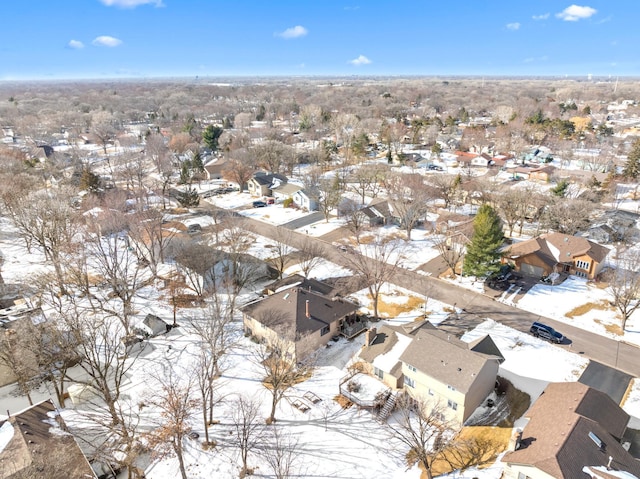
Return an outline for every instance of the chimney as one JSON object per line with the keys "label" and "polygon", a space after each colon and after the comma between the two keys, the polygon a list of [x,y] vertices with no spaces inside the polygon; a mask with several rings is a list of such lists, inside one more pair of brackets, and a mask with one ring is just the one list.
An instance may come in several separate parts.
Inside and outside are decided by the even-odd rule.
{"label": "chimney", "polygon": [[365,342],[367,346],[371,345],[372,343],[375,339],[377,335],[377,331],[375,327],[373,327],[366,331],[365,340]]}
{"label": "chimney", "polygon": [[515,432],[514,451],[520,449],[522,441],[522,437],[523,433],[522,429],[518,428],[517,428]]}
{"label": "chimney", "polygon": [[311,317],[309,309],[309,300],[306,300],[305,307],[306,310],[305,311],[306,317],[309,318]]}

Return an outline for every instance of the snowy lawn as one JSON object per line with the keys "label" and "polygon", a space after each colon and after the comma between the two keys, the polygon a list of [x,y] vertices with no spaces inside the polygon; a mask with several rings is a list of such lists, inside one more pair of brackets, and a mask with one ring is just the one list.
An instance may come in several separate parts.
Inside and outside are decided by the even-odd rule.
{"label": "snowy lawn", "polygon": [[345,222],[342,220],[334,217],[330,217],[328,222],[324,220],[314,223],[308,226],[301,227],[296,230],[297,232],[306,234],[313,237],[319,237],[331,232],[345,225]]}
{"label": "snowy lawn", "polygon": [[237,212],[243,216],[244,216],[276,225],[281,225],[293,220],[304,217],[310,213],[294,208],[285,208],[280,204],[273,204],[266,207],[244,209]]}
{"label": "snowy lawn", "polygon": [[640,345],[640,311],[636,311],[627,322],[626,331],[622,334],[618,311],[609,305],[611,295],[607,290],[599,287],[593,283],[575,276],[571,276],[561,284],[553,286],[542,284],[537,284],[517,303],[517,307],[544,316],[602,335]]}
{"label": "snowy lawn", "polygon": [[[353,272],[351,270],[342,267],[322,258],[319,258],[317,264],[311,269],[310,277],[319,280],[323,280],[329,278],[352,276]],[[286,275],[299,274],[304,275],[299,264],[295,264],[285,269]]]}
{"label": "snowy lawn", "polygon": [[[443,321],[454,309],[450,306],[427,296],[419,296],[415,293],[390,283],[384,283],[380,291],[378,309],[379,317],[390,324],[400,324],[416,320],[426,314],[428,320],[436,325]],[[373,315],[373,302],[367,288],[352,294],[348,297],[354,300],[360,305],[360,311]]]}

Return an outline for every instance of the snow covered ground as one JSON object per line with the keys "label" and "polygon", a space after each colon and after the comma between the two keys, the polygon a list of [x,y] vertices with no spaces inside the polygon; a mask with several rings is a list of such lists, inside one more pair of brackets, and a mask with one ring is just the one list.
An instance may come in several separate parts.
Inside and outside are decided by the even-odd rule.
{"label": "snow covered ground", "polygon": [[[353,407],[344,409],[335,401],[339,380],[346,375],[346,366],[362,345],[364,335],[352,341],[341,340],[320,352],[313,377],[294,386],[289,397],[278,406],[276,424],[298,447],[296,472],[320,478],[420,478],[420,472],[416,467],[408,470],[404,458],[405,449],[393,440],[386,429],[369,414]],[[194,413],[192,424],[200,439],[186,441],[186,459],[190,478],[235,477],[239,470],[238,450],[230,440],[232,429],[231,419],[239,396],[259,400],[261,418],[268,415],[268,392],[262,384],[260,368],[254,359],[255,344],[242,336],[239,316],[235,326],[240,345],[228,357],[228,363],[220,382],[220,395],[225,398],[216,409],[214,416],[220,422],[209,429],[219,445],[215,450],[204,451],[200,444],[204,431],[198,413]],[[507,360],[500,366],[500,374],[535,399],[550,381],[576,381],[588,363],[585,358],[487,319],[478,327],[464,336],[463,340],[470,341],[484,334],[490,334]],[[190,333],[189,322],[200,310],[182,309],[177,313],[183,326],[167,336],[150,340],[151,347],[135,365],[125,389],[126,400],[133,404],[145,403],[159,388],[151,373],[172,365],[186,377],[197,351],[197,339]],[[606,292],[578,278],[573,278],[557,286],[537,285],[518,303],[519,307],[604,334],[613,334],[605,330],[607,324],[615,324],[615,312],[596,308],[571,318],[566,315],[587,302],[599,304],[606,299]],[[426,312],[430,321],[439,324],[452,310],[451,306],[388,284],[381,289],[382,314],[390,324],[412,321]],[[35,270],[43,267],[44,257],[36,251],[28,253],[11,225],[5,220],[1,220],[0,250],[4,255],[3,276],[7,283],[27,283]],[[171,307],[155,285],[151,284],[140,290],[135,300],[135,310],[145,314],[150,312],[166,318],[171,317]],[[175,458],[167,458],[154,463],[147,471],[148,479],[173,479],[179,475]],[[633,416],[632,427],[640,427],[640,381],[636,379],[622,407]],[[272,241],[254,234],[248,252],[262,258],[272,255]],[[320,278],[350,274],[346,270],[323,260],[311,275]],[[412,254],[425,263],[432,238],[415,232],[416,249]],[[501,468],[498,463],[489,469],[466,471],[463,477],[500,478]],[[308,390],[322,399],[303,412],[294,407],[293,400],[302,398]],[[0,411],[20,409],[17,400],[9,397],[10,388],[1,388],[0,393]],[[257,468],[256,475],[269,475],[269,466],[263,456],[250,453],[250,466]],[[82,416],[70,407],[62,413],[71,426],[81,427]],[[371,309],[371,300],[366,289],[353,295],[365,311]],[[158,411],[148,410],[143,413],[143,423],[148,428],[158,418]],[[219,198],[228,198],[228,202],[251,200],[245,193],[231,193]],[[328,232],[340,223],[333,221],[326,228],[319,222],[314,235],[321,231]],[[206,227],[205,219],[176,218],[187,225],[196,222]],[[638,330],[640,318],[634,316],[628,324],[630,330]],[[46,387],[34,399],[47,396]],[[277,213],[271,219],[282,221],[286,220]],[[636,341],[632,332],[624,340]],[[261,210],[277,211],[275,206]]]}

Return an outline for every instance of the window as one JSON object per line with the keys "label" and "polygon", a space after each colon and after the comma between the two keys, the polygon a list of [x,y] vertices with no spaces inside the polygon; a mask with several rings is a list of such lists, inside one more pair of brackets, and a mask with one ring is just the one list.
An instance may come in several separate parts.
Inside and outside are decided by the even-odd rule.
{"label": "window", "polygon": [[327,325],[321,329],[321,336],[323,336],[329,333],[330,329],[331,328]]}
{"label": "window", "polygon": [[457,403],[451,400],[448,400],[448,407],[455,411],[457,410]]}
{"label": "window", "polygon": [[384,372],[378,368],[376,367],[374,367],[374,373],[378,378],[383,379],[384,375]]}
{"label": "window", "polygon": [[452,391],[456,391],[456,390],[453,386],[449,385],[447,385],[447,388]]}
{"label": "window", "polygon": [[413,379],[406,376],[404,378],[404,383],[408,386],[412,388],[415,388],[415,382]]}
{"label": "window", "polygon": [[580,261],[576,261],[576,267],[580,269],[587,270],[589,270],[590,264],[589,262],[578,260]]}
{"label": "window", "polygon": [[583,278],[586,278],[587,276],[585,272],[581,271],[576,271],[576,276]]}
{"label": "window", "polygon": [[521,472],[519,472],[518,475],[518,479],[531,479],[530,476],[528,476]]}
{"label": "window", "polygon": [[407,368],[411,371],[413,372],[417,372],[417,369],[413,366],[407,363],[405,363]]}

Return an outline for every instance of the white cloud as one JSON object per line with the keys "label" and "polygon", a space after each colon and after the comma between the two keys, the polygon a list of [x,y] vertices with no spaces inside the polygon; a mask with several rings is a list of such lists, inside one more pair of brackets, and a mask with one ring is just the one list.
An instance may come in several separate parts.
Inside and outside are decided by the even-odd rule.
{"label": "white cloud", "polygon": [[93,45],[97,46],[116,47],[122,44],[122,41],[119,39],[114,37],[103,35],[105,36],[99,36],[95,38],[92,42]]}
{"label": "white cloud", "polygon": [[80,49],[84,48],[84,46],[83,42],[76,40],[73,39],[69,41],[67,45],[69,48],[76,49]]}
{"label": "white cloud", "polygon": [[535,15],[532,16],[533,20],[539,21],[540,20],[545,20],[549,18],[550,14],[551,13],[543,13],[545,14]]}
{"label": "white cloud", "polygon": [[514,23],[510,23],[506,24],[506,28],[510,30],[514,31],[519,29],[521,25],[519,22],[512,22]]}
{"label": "white cloud", "polygon": [[115,6],[121,8],[134,8],[141,5],[151,4],[157,6],[155,7],[160,7],[164,6],[161,0],[100,0],[104,5],[109,6]]}
{"label": "white cloud", "polygon": [[292,27],[285,30],[281,32],[274,35],[285,39],[290,39],[302,37],[307,35],[308,30],[302,26],[299,25]]}
{"label": "white cloud", "polygon": [[592,16],[597,13],[597,10],[591,7],[587,6],[579,6],[574,4],[564,9],[562,12],[556,14],[556,18],[557,17],[565,21],[576,21],[588,18]]}
{"label": "white cloud", "polygon": [[365,56],[363,55],[359,55],[358,57],[354,59],[349,61],[350,64],[357,66],[364,65],[372,63],[372,61]]}

